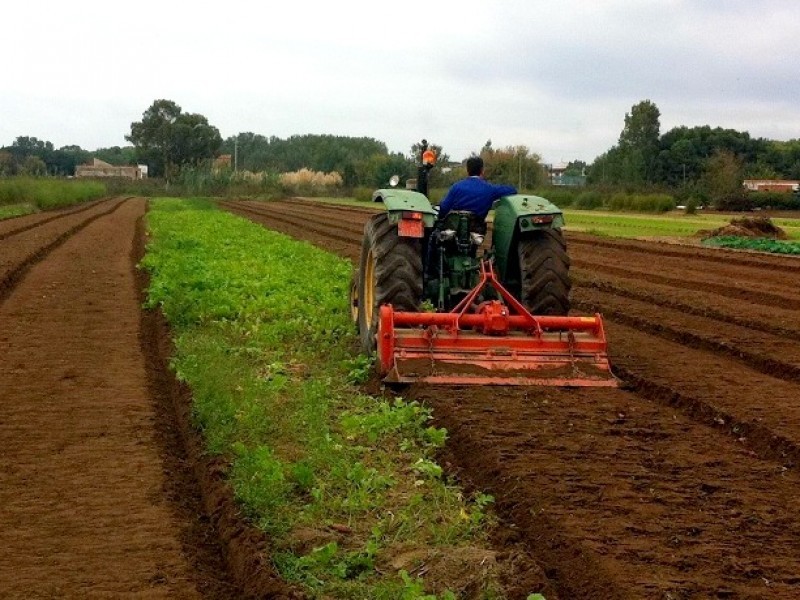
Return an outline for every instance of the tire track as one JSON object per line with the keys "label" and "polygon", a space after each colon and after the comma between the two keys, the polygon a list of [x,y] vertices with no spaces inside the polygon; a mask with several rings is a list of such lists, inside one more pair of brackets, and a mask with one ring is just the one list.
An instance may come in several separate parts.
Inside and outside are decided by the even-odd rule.
{"label": "tire track", "polygon": [[[12,265],[0,272],[0,307],[12,293],[14,289],[34,265],[42,260],[51,252],[63,244],[71,237],[101,217],[109,215],[119,209],[128,198],[124,198],[116,201],[108,201],[112,204],[111,208],[101,211],[69,227],[48,241],[43,243],[34,251]],[[97,208],[103,204],[99,204],[91,208]]]}
{"label": "tire track", "polygon": [[[571,247],[577,247],[579,253],[586,251],[591,253],[600,248],[620,250],[627,252],[634,251],[664,257],[695,261],[702,261],[725,265],[736,265],[761,269],[767,266],[775,267],[789,272],[800,273],[800,260],[796,257],[782,256],[766,253],[754,253],[720,248],[714,249],[655,242],[644,242],[632,240],[611,240],[607,238],[572,232],[567,228],[566,236]],[[758,258],[750,258],[755,254]]]}
{"label": "tire track", "polygon": [[667,276],[643,270],[630,269],[601,262],[597,262],[576,256],[571,256],[572,264],[580,270],[610,274],[625,279],[640,281],[682,289],[691,290],[703,289],[724,297],[755,304],[761,304],[769,306],[775,305],[794,310],[800,310],[800,297],[789,297],[770,292],[694,279]]}
{"label": "tire track", "polygon": [[[42,213],[35,215],[26,215],[18,218],[31,217],[44,217],[40,219],[30,219],[34,221],[23,226],[5,231],[0,231],[0,241],[43,225],[58,219],[73,215],[90,210],[96,205],[105,201],[104,199],[85,203],[80,205],[71,207],[62,211],[58,211],[48,216]],[[14,225],[11,221],[7,224]]]}
{"label": "tire track", "polygon": [[[602,312],[604,317],[662,338],[693,348],[724,355],[766,375],[796,383],[800,382],[800,347],[796,338],[788,340],[730,325],[726,328],[721,329],[713,323],[709,324],[703,319],[680,314],[670,309],[661,308],[659,312],[644,304],[629,305],[621,304],[615,297],[601,293],[587,294],[579,287],[573,294],[573,305],[588,313]],[[749,350],[754,347],[757,351]]]}
{"label": "tire track", "polygon": [[[637,289],[637,283],[629,280],[623,280],[620,284],[608,279],[600,279],[596,273],[589,273],[578,269],[571,271],[576,289],[592,289],[619,297],[676,310],[691,315],[719,322],[721,326],[729,324],[793,340],[800,340],[800,329],[794,329],[774,323],[775,314],[770,315],[774,320],[742,317],[721,311],[705,304],[696,302],[692,304],[675,299],[675,293],[666,297],[658,293],[658,290],[648,291]],[[796,322],[794,314],[789,311],[785,311],[789,315],[785,322],[792,323]],[[773,312],[779,308],[774,306],[767,309]]]}

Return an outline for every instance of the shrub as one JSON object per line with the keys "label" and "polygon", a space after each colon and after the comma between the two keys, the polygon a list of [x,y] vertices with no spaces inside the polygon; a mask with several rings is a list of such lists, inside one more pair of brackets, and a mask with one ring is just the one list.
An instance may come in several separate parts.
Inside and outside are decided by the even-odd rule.
{"label": "shrub", "polygon": [[579,194],[575,200],[574,207],[583,210],[591,210],[603,207],[603,198],[599,191],[590,190],[589,191],[585,191]]}
{"label": "shrub", "polygon": [[371,202],[374,189],[364,186],[359,186],[354,188],[352,192],[352,196],[355,200],[365,202]]}
{"label": "shrub", "polygon": [[747,194],[747,198],[750,202],[752,208],[773,209],[791,210],[800,209],[800,195],[782,192],[773,192],[765,191],[763,192],[751,192]]}
{"label": "shrub", "polygon": [[545,198],[560,208],[570,207],[575,203],[576,199],[581,192],[579,189],[553,186],[553,187],[535,189],[532,193],[535,195]]}

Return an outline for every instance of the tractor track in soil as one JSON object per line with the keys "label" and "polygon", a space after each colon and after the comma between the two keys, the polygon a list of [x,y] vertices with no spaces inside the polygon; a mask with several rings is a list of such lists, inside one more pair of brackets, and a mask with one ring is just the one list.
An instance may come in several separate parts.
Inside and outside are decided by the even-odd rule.
{"label": "tractor track in soil", "polygon": [[105,201],[101,199],[82,203],[70,206],[65,208],[30,214],[0,220],[0,241],[55,220],[90,210],[99,204]]}
{"label": "tractor track in soil", "polygon": [[[560,598],[795,598],[800,596],[800,526],[795,517],[800,480],[800,354],[796,342],[800,317],[800,260],[636,241],[601,239],[567,232],[575,282],[572,295],[580,312],[598,309],[605,314],[612,361],[624,384],[621,390],[410,386],[402,396],[427,402],[434,408],[435,421],[451,433],[443,461],[469,485],[494,493],[511,543],[523,543],[545,570]],[[342,206],[333,211],[322,204],[296,201],[284,203],[224,203],[226,209],[355,261],[359,254],[363,224],[371,211],[354,209],[349,220]]]}
{"label": "tractor track in soil", "polygon": [[[257,554],[265,549],[239,521],[229,524],[225,550],[218,537],[220,523],[233,511],[232,499],[220,492],[219,466],[211,475],[201,450],[192,444],[185,399],[167,368],[162,347],[167,337],[151,313],[140,310],[146,278],[135,266],[143,253],[143,217],[147,201],[140,198],[118,198],[52,214],[31,215],[21,227],[2,223],[6,238],[0,240],[0,416],[0,541],[5,553],[0,565],[0,595],[5,598],[79,598],[88,597],[205,598],[265,597],[268,588],[285,598],[281,584],[266,588],[246,584],[238,575],[259,564]],[[236,556],[237,537],[250,539],[238,544],[249,556]]]}

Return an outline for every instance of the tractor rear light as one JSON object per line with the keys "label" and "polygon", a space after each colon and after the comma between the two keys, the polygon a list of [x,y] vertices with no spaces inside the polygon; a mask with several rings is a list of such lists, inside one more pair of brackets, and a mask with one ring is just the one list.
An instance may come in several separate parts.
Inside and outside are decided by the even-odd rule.
{"label": "tractor rear light", "polygon": [[410,211],[404,211],[402,214],[402,218],[405,219],[415,220],[417,221],[422,220],[423,216],[422,212]]}
{"label": "tractor rear light", "polygon": [[540,215],[531,217],[532,224],[545,224],[553,222],[554,218],[554,215]]}

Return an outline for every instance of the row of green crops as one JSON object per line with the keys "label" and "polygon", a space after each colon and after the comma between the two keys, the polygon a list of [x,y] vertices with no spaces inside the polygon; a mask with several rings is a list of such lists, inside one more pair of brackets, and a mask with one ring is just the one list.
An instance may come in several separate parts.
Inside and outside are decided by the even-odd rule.
{"label": "row of green crops", "polygon": [[711,246],[738,249],[743,249],[782,254],[800,255],[800,242],[783,241],[761,238],[749,238],[729,236],[723,236],[705,239],[702,244]]}
{"label": "row of green crops", "polygon": [[[148,217],[150,239],[142,265],[151,275],[147,305],[161,308],[172,327],[176,346],[172,367],[193,392],[193,420],[205,437],[208,452],[229,460],[229,482],[246,516],[271,537],[274,563],[284,578],[301,586],[312,597],[359,598],[456,598],[444,585],[427,590],[427,581],[408,575],[414,565],[397,568],[397,557],[436,549],[439,554],[455,553],[465,546],[482,546],[492,525],[489,496],[479,494],[466,500],[433,459],[445,440],[446,431],[429,426],[430,410],[413,402],[379,400],[359,392],[357,384],[371,369],[365,357],[352,358],[355,339],[347,299],[351,268],[349,262],[194,200],[153,200]],[[474,572],[486,598],[499,597],[493,573]]]}
{"label": "row of green crops", "polygon": [[102,182],[93,181],[46,178],[15,177],[0,179],[0,206],[15,205],[44,210],[62,207],[106,196],[106,187]]}

